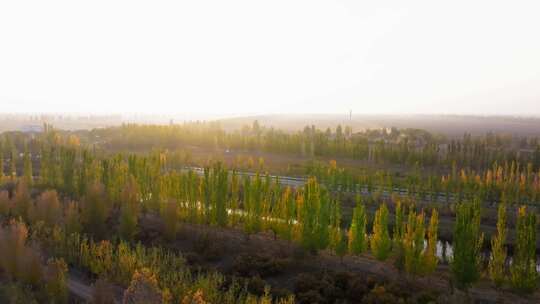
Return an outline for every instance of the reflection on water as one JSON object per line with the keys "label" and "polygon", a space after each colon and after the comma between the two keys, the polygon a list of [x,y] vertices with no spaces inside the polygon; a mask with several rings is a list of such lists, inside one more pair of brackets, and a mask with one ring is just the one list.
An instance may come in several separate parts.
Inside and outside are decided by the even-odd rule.
{"label": "reflection on water", "polygon": [[[444,262],[445,263],[450,262],[453,256],[453,248],[451,244],[449,242],[445,241],[444,242],[439,240],[437,243],[437,252],[436,254],[440,261]],[[537,264],[536,268],[539,273],[540,271],[540,257],[537,257]],[[490,252],[488,251],[484,253],[484,258],[489,259],[490,257]],[[512,257],[508,257],[508,265],[512,265]],[[427,245],[427,243],[425,240],[425,245]]]}

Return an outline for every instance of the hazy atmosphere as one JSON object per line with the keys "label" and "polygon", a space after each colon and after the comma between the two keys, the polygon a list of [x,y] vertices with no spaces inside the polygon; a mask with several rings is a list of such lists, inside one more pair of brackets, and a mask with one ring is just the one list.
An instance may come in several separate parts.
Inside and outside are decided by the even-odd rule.
{"label": "hazy atmosphere", "polygon": [[100,1],[0,1],[0,303],[25,304],[540,304],[540,1],[442,1],[282,0]]}
{"label": "hazy atmosphere", "polygon": [[540,5],[538,1],[314,1],[232,1],[225,1],[26,1],[1,1],[0,6],[0,112],[56,112],[103,113],[112,112],[245,114],[280,113],[346,113],[350,108],[356,113],[414,113],[540,115],[540,41],[538,37]]}

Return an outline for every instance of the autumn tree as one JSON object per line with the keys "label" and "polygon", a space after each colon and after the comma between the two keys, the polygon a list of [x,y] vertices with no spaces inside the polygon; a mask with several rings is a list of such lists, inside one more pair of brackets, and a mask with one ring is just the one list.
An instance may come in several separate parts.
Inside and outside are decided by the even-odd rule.
{"label": "autumn tree", "polygon": [[134,274],[129,287],[125,290],[123,298],[123,304],[162,304],[162,292],[159,287],[156,275],[151,272],[148,268],[142,268],[141,270],[137,270]]}
{"label": "autumn tree", "polygon": [[28,235],[28,230],[25,224],[15,220],[11,220],[8,226],[4,228],[0,228],[0,265],[6,275],[10,278],[14,279],[22,276],[22,259],[25,255],[26,249],[26,242]]}
{"label": "autumn tree", "polygon": [[491,238],[491,257],[488,268],[490,278],[498,288],[501,287],[505,280],[505,267],[507,256],[507,251],[504,245],[506,241],[507,230],[506,223],[507,222],[506,205],[505,203],[500,203],[498,209],[497,234]]}
{"label": "autumn tree", "polygon": [[54,190],[50,190],[44,192],[39,196],[31,213],[31,217],[33,222],[43,221],[47,226],[53,226],[59,222],[61,218],[62,214],[61,204],[59,203],[57,192]]}
{"label": "autumn tree", "polygon": [[430,273],[434,272],[437,266],[438,262],[437,252],[438,232],[438,225],[439,221],[438,218],[438,213],[436,209],[433,209],[431,215],[428,228],[427,235],[427,246],[425,250],[423,258],[425,258],[423,262],[424,266],[423,272]]}
{"label": "autumn tree", "polygon": [[390,253],[391,249],[391,241],[388,230],[388,210],[384,202],[376,212],[373,227],[373,234],[370,241],[372,252],[377,259],[382,261],[387,259]]}
{"label": "autumn tree", "polygon": [[405,269],[408,273],[415,274],[420,274],[422,271],[422,261],[423,263],[422,255],[424,248],[425,229],[424,224],[424,212],[417,213],[413,210],[410,209],[403,239]]}
{"label": "autumn tree", "polygon": [[17,185],[12,201],[12,205],[14,210],[14,215],[20,217],[26,221],[29,219],[29,215],[30,209],[32,205],[31,199],[27,183],[22,179]]}

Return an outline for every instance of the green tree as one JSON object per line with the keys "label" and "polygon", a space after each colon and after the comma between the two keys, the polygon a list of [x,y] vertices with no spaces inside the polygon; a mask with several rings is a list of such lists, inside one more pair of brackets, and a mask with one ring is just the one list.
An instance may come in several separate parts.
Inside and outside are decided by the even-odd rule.
{"label": "green tree", "polygon": [[404,238],[405,230],[405,225],[404,221],[405,213],[405,209],[403,205],[398,198],[395,209],[395,220],[393,234],[393,253],[395,257],[395,263],[394,263],[397,268],[401,270],[405,264]]}
{"label": "green tree", "polygon": [[64,228],[67,235],[75,234],[79,234],[82,230],[81,218],[78,203],[73,201],[69,203],[65,209],[64,218]]}
{"label": "green tree", "polygon": [[14,146],[11,150],[10,169],[10,176],[13,181],[17,176],[17,155],[17,151]]}
{"label": "green tree", "polygon": [[510,268],[512,286],[517,290],[521,292],[528,293],[533,292],[537,286],[538,275],[536,269],[536,235],[537,223],[536,214],[532,212],[527,213],[525,205],[518,209],[517,225],[516,230],[517,235],[516,240],[516,249],[513,258],[513,262]]}
{"label": "green tree", "polygon": [[335,242],[336,244],[334,248],[334,250],[337,256],[340,257],[341,262],[343,262],[343,258],[347,252],[347,245],[348,243],[347,236],[342,233],[341,230],[338,230],[338,234],[336,236]]}
{"label": "green tree", "polygon": [[366,214],[365,207],[360,198],[357,197],[356,205],[353,211],[353,215],[351,225],[349,231],[349,252],[356,255],[360,254],[366,251],[368,245],[367,242],[366,229],[367,219]]}
{"label": "green tree", "polygon": [[453,245],[454,255],[451,264],[451,271],[453,280],[459,288],[466,289],[479,279],[480,275],[481,259],[481,248],[483,241],[483,235],[480,231],[480,224],[481,216],[480,203],[478,199],[475,199],[471,202],[463,202],[458,204],[456,208],[456,219],[454,229],[454,236]]}
{"label": "green tree", "polygon": [[4,179],[4,155],[3,142],[0,141],[0,183],[2,183]]}
{"label": "green tree", "polygon": [[304,187],[302,194],[303,198],[299,207],[300,217],[300,225],[301,243],[306,249],[314,253],[318,250],[326,248],[329,243],[330,206],[328,195],[325,191],[321,189],[315,178],[310,178]]}
{"label": "green tree", "polygon": [[12,204],[14,211],[15,216],[20,216],[23,220],[28,221],[29,219],[29,215],[32,204],[30,195],[28,187],[25,180],[22,180],[17,183],[16,191],[12,200]]}
{"label": "green tree", "polygon": [[373,226],[373,234],[370,242],[373,255],[379,260],[383,261],[387,259],[391,251],[392,242],[391,241],[388,230],[388,210],[384,202],[376,212],[374,221]]}
{"label": "green tree", "polygon": [[28,149],[27,145],[25,145],[25,150],[23,158],[23,175],[24,179],[27,184],[27,185],[31,186],[33,181],[33,177],[32,162],[31,155]]}
{"label": "green tree", "polygon": [[228,174],[227,170],[221,167],[221,163],[219,163],[214,166],[213,173],[213,177],[214,185],[212,190],[213,194],[212,193],[213,208],[212,212],[213,216],[213,222],[218,225],[222,227],[226,226],[228,222],[228,216],[226,208],[228,189]]}
{"label": "green tree", "polygon": [[140,211],[140,203],[141,199],[139,187],[134,177],[130,176],[128,180],[122,190],[120,195],[121,205],[121,210],[119,228],[119,232],[121,237],[127,240],[132,240],[136,232],[137,228],[138,219]]}
{"label": "green tree", "polygon": [[89,187],[82,203],[82,220],[86,232],[93,234],[97,239],[105,237],[107,229],[106,226],[106,221],[109,215],[110,208],[108,200],[105,194],[104,188],[102,184],[96,182]]}
{"label": "green tree", "polygon": [[505,280],[505,265],[507,257],[507,251],[504,245],[506,241],[507,230],[506,223],[507,222],[506,205],[505,203],[500,203],[498,209],[497,235],[492,237],[491,244],[491,257],[488,268],[490,278],[494,283],[497,287],[501,287]]}

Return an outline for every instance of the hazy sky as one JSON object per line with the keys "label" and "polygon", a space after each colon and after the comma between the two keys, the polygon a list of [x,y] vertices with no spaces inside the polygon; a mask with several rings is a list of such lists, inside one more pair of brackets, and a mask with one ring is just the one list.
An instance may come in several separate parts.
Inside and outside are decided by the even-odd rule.
{"label": "hazy sky", "polygon": [[350,108],[356,113],[455,113],[540,115],[540,1],[498,1],[494,0],[442,1],[351,1],[237,0],[147,1],[44,1],[0,0],[0,112],[88,112],[217,113],[346,113]]}

